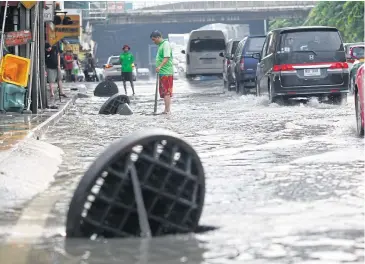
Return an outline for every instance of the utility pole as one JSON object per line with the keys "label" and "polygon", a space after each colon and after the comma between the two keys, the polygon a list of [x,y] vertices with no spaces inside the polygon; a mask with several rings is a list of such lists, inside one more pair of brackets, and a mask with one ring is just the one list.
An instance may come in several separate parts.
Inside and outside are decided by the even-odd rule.
{"label": "utility pole", "polygon": [[31,103],[30,108],[33,114],[36,114],[38,111],[38,84],[39,84],[37,76],[39,71],[39,59],[36,50],[39,49],[39,42],[37,38],[36,37],[38,33],[37,32],[39,28],[38,17],[39,19],[39,9],[38,7],[40,6],[39,2],[30,10],[31,14],[31,18],[32,32],[34,42],[32,44],[30,56],[31,62],[33,65],[33,71],[31,68],[31,74],[30,78],[32,78],[32,80],[29,85],[28,89],[31,89]]}
{"label": "utility pole", "polygon": [[43,108],[47,108],[48,104],[47,99],[47,91],[46,86],[47,84],[45,78],[45,26],[43,13],[44,9],[45,2],[40,2],[39,7],[39,53],[40,73],[40,82],[41,100]]}

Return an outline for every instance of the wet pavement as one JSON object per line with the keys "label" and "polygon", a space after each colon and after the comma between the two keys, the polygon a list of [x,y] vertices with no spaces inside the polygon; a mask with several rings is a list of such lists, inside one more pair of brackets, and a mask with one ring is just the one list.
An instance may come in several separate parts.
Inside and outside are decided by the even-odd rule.
{"label": "wet pavement", "polygon": [[[48,209],[41,203],[28,205],[33,213],[23,218],[22,226],[40,226],[42,222],[41,237],[34,238],[32,227],[26,233],[18,234],[18,240],[7,241],[5,235],[12,233],[10,215],[21,215],[20,209],[1,215],[2,252],[7,252],[1,263],[10,263],[11,256],[17,256],[17,263],[148,263],[153,264],[196,263],[297,263],[301,264],[364,263],[364,140],[355,136],[355,120],[353,99],[349,97],[347,105],[337,106],[319,103],[314,99],[306,104],[299,103],[289,106],[269,105],[267,97],[239,96],[232,92],[222,93],[221,81],[195,81],[189,85],[184,79],[175,82],[175,92],[171,116],[153,116],[154,82],[136,82],[136,96],[131,100],[132,116],[99,116],[98,112],[105,98],[90,98],[80,99],[54,128],[50,129],[43,140],[59,147],[65,152],[63,163],[51,188],[41,195],[47,203]],[[73,241],[65,245],[65,230],[64,225],[69,202],[78,182],[89,165],[112,141],[141,129],[156,127],[166,128],[179,134],[196,149],[203,162],[206,174],[206,198],[201,224],[215,226],[217,230],[195,235],[155,238],[150,241],[137,239],[115,240],[88,245],[87,240]],[[94,85],[89,85],[91,93]]]}
{"label": "wet pavement", "polygon": [[49,106],[57,106],[59,109],[50,109],[39,110],[39,113],[30,115],[26,115],[19,113],[13,113],[9,112],[5,114],[0,114],[0,159],[1,157],[1,151],[9,150],[22,140],[29,134],[31,130],[35,128],[61,109],[71,98],[72,94],[70,88],[75,86],[76,87],[80,86],[80,84],[64,83],[64,89],[67,94],[69,94],[69,98],[61,98],[61,101],[58,97],[52,99],[48,98]]}

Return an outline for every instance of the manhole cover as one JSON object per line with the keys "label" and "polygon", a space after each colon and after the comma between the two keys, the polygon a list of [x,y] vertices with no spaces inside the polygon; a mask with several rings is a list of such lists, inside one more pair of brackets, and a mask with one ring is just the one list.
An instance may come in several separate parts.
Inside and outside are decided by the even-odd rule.
{"label": "manhole cover", "polygon": [[[66,231],[68,237],[118,237],[141,236],[142,229],[140,224],[141,216],[138,197],[142,197],[149,227],[152,236],[157,236],[169,234],[193,232],[197,229],[204,202],[205,190],[205,177],[202,164],[197,154],[192,147],[182,140],[175,134],[165,130],[157,129],[155,130],[136,132],[126,138],[116,141],[99,156],[87,171],[77,187],[70,205],[67,218]],[[135,187],[133,175],[137,175],[140,191],[134,191]]]}
{"label": "manhole cover", "polygon": [[[99,111],[99,114],[109,115],[110,114],[116,114],[120,113],[120,112],[123,107],[128,107],[126,106],[122,106],[126,104],[130,105],[130,101],[129,97],[123,94],[116,94],[112,96],[102,105],[102,106]],[[130,109],[128,105],[129,111]],[[131,114],[132,114],[131,110],[130,113]]]}
{"label": "manhole cover", "polygon": [[113,82],[109,80],[101,82],[97,85],[94,91],[94,96],[101,97],[109,97],[120,92],[117,85]]}

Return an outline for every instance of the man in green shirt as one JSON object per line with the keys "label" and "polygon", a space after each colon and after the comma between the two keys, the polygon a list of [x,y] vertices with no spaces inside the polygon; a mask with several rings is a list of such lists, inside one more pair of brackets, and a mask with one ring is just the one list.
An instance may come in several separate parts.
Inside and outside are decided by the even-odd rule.
{"label": "man in green shirt", "polygon": [[169,42],[162,38],[162,34],[158,31],[153,31],[150,37],[155,44],[158,45],[158,50],[156,56],[156,73],[158,73],[159,83],[159,88],[160,98],[164,98],[165,108],[163,114],[169,114],[171,105],[171,98],[173,94],[173,73],[174,75],[172,50]]}
{"label": "man in green shirt", "polygon": [[130,51],[130,47],[128,45],[124,45],[123,48],[123,53],[120,54],[121,72],[123,84],[126,96],[127,94],[126,82],[129,81],[132,89],[133,95],[135,95],[133,80],[133,69],[132,65],[134,62],[134,57]]}

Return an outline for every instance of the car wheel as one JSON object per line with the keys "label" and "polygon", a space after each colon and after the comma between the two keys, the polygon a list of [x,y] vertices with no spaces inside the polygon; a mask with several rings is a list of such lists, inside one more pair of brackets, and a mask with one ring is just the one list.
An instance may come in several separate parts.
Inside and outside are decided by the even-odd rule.
{"label": "car wheel", "polygon": [[350,87],[349,91],[350,89],[350,94],[354,94],[355,88],[355,78],[352,76],[350,76]]}
{"label": "car wheel", "polygon": [[239,86],[240,88],[240,93],[244,94],[242,95],[247,95],[247,89],[245,87],[245,83],[244,82],[240,82]]}
{"label": "car wheel", "polygon": [[276,103],[280,105],[284,105],[285,101],[284,102],[284,97],[280,96],[275,96],[274,94],[274,90],[272,89],[272,85],[270,81],[269,80],[268,87],[269,102],[270,104],[272,103]]}
{"label": "car wheel", "polygon": [[328,97],[330,102],[331,103],[335,105],[340,105],[346,102],[347,100],[347,94],[334,94],[336,95],[331,95]]}
{"label": "car wheel", "polygon": [[256,80],[256,95],[258,98],[261,94],[260,93],[260,88],[258,83]]}
{"label": "car wheel", "polygon": [[223,85],[224,83],[224,90],[228,90],[229,91],[230,90],[229,83],[228,81],[224,80]]}
{"label": "car wheel", "polygon": [[237,94],[241,93],[240,92],[240,85],[239,81],[236,81],[235,84],[235,89]]}
{"label": "car wheel", "polygon": [[362,109],[361,108],[361,104],[360,97],[357,91],[355,94],[355,103],[356,119],[357,135],[361,137],[364,137],[364,127],[361,116]]}

